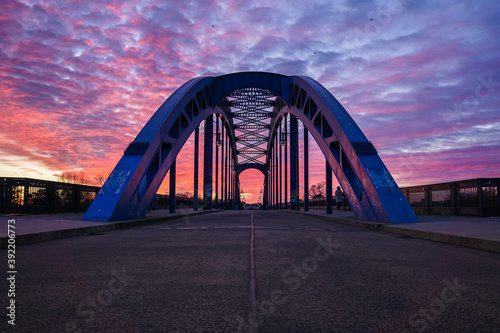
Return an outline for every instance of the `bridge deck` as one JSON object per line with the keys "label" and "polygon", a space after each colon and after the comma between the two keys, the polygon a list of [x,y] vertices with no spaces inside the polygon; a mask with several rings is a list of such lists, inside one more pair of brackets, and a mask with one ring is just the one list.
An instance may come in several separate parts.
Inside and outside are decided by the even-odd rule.
{"label": "bridge deck", "polygon": [[[500,259],[498,254],[447,245],[334,223],[324,218],[297,213],[273,211],[224,211],[140,226],[123,230],[17,247],[16,262],[18,273],[16,303],[19,307],[16,325],[22,331],[101,331],[153,332],[166,331],[191,332],[321,332],[365,332],[414,331],[426,329],[430,331],[493,331],[500,328],[500,297],[497,292]],[[16,225],[26,225],[29,218],[16,217]]]}
{"label": "bridge deck", "polygon": [[[292,213],[314,215],[337,223],[341,223],[407,235],[411,237],[440,241],[447,243],[492,251],[500,254],[500,217],[479,217],[432,215],[417,215],[422,223],[413,223],[393,225],[377,223],[355,219],[353,213],[333,210],[333,214],[328,214],[323,210],[312,209],[307,212],[294,212]],[[104,223],[98,222],[80,221],[84,213],[74,214],[75,213],[44,215],[0,216],[0,246],[3,246],[7,239],[7,219],[14,219],[18,221],[16,225],[16,236],[31,235],[23,240],[27,244],[47,240],[80,235],[125,227],[130,223],[134,224],[148,223],[179,218],[188,219],[191,215],[208,212],[195,212],[191,209],[177,209],[176,214],[169,214],[167,210],[154,210],[147,214],[146,219]],[[458,241],[450,242],[450,238],[455,236],[462,238]],[[80,230],[76,233],[71,230]]]}

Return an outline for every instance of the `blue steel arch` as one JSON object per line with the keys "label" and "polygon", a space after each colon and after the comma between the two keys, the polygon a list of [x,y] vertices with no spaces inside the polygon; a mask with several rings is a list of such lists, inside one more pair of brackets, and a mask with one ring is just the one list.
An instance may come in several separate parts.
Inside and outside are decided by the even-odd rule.
{"label": "blue steel arch", "polygon": [[[418,220],[387,169],[371,144],[347,112],[328,90],[311,78],[262,72],[243,72],[211,77],[203,77],[192,79],[176,90],[154,114],[128,148],[85,215],[84,220],[108,221],[143,217],[162,181],[183,145],[202,120],[215,113],[223,115],[233,152],[237,152],[231,114],[226,97],[233,91],[244,88],[256,87],[272,91],[278,96],[271,123],[267,153],[269,158],[273,146],[272,139],[278,134],[277,125],[284,113],[289,113],[300,119],[313,136],[347,195],[357,217],[376,221],[399,222],[414,222]],[[266,169],[270,166],[246,165],[238,166],[236,155],[232,155],[237,175],[249,168],[256,168],[266,176]]]}

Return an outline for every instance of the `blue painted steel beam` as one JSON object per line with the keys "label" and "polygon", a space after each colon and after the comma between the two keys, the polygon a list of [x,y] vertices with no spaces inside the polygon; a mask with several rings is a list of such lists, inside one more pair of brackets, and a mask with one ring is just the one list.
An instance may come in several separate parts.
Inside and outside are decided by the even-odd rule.
{"label": "blue painted steel beam", "polygon": [[308,150],[308,131],[305,125],[304,127],[303,139],[304,151],[304,204],[304,211],[308,211],[309,209],[309,171]]}
{"label": "blue painted steel beam", "polygon": [[288,129],[287,131],[288,126],[287,122],[288,116],[287,112],[284,115],[284,128],[285,126],[284,134],[285,132],[284,139],[286,143],[284,147],[284,191],[285,199],[284,197],[285,205],[285,209],[288,209],[288,151],[289,147],[288,142]]}
{"label": "blue painted steel beam", "polygon": [[199,179],[199,127],[196,127],[195,131],[194,148],[194,185],[193,194],[194,192],[193,198],[194,202],[193,203],[193,211],[197,211],[199,207],[198,191]]}
{"label": "blue painted steel beam", "polygon": [[204,205],[203,210],[212,210],[212,183],[213,179],[212,175],[213,169],[213,116],[211,115],[205,119],[204,138],[204,179],[203,183],[204,185]]}
{"label": "blue painted steel beam", "polygon": [[278,140],[279,135],[275,135],[274,144],[274,153],[275,159],[274,157],[275,162],[275,166],[274,170],[275,174],[275,192],[276,196],[275,199],[275,203],[276,209],[279,209],[279,174],[280,176],[278,157],[279,146],[279,142]]}
{"label": "blue painted steel beam", "polygon": [[215,155],[215,201],[214,205],[216,209],[219,208],[219,202],[218,190],[219,177],[218,179],[219,173],[218,174],[219,166],[219,147],[217,143],[217,140],[219,140],[219,134],[220,136],[219,127],[219,119],[217,114],[215,118],[216,122],[216,134],[215,138],[216,142],[215,149],[216,150]]}
{"label": "blue painted steel beam", "polygon": [[298,198],[299,194],[298,187],[298,171],[299,173],[298,161],[299,157],[298,152],[298,122],[297,118],[293,115],[290,116],[290,187],[291,195],[290,193],[291,205],[291,210],[299,210],[299,204]]}
{"label": "blue painted steel beam", "polygon": [[169,213],[175,213],[176,209],[176,161],[174,160],[170,168],[169,172],[170,172],[169,193]]}
{"label": "blue painted steel beam", "polygon": [[328,214],[332,214],[332,197],[333,193],[332,186],[332,170],[328,161],[326,161],[326,166],[325,170],[326,176],[326,203],[325,201],[326,207],[326,213]]}

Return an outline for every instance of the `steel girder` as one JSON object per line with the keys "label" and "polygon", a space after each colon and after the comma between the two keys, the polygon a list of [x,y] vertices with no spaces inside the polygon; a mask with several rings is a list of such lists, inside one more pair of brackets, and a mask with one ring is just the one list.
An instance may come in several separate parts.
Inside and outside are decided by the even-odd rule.
{"label": "steel girder", "polygon": [[[213,77],[203,77],[192,79],[175,91],[155,113],[130,145],[84,216],[84,220],[105,221],[129,219],[143,217],[162,181],[185,142],[202,121],[213,113],[221,114],[225,118],[224,125],[229,135],[233,153],[231,157],[237,176],[244,170],[254,167],[267,175],[274,137],[279,134],[279,125],[284,113],[289,113],[300,119],[316,141],[346,194],[356,217],[369,220],[389,222],[414,222],[418,220],[399,188],[378,155],[375,149],[339,102],[321,85],[313,79],[302,76],[286,76],[278,74],[261,72],[242,72]],[[235,133],[228,96],[234,91],[251,87],[268,90],[278,96],[271,118],[266,164],[250,163],[237,165]]]}

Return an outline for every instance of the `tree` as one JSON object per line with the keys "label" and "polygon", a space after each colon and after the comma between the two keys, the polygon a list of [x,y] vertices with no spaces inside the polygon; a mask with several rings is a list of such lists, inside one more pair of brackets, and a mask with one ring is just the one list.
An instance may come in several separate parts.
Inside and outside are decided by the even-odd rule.
{"label": "tree", "polygon": [[69,183],[78,184],[83,184],[87,183],[88,179],[85,173],[83,172],[64,171],[61,175],[57,175],[57,178],[59,182]]}
{"label": "tree", "polygon": [[95,181],[97,185],[102,187],[106,181],[108,179],[111,172],[109,171],[105,172],[100,172],[95,176],[94,177],[94,181]]}
{"label": "tree", "polygon": [[311,198],[318,197],[324,197],[325,195],[325,191],[326,183],[327,182],[324,181],[320,182],[309,187],[309,195]]}
{"label": "tree", "polygon": [[191,199],[193,198],[193,194],[190,192],[185,192],[183,193],[178,193],[176,196],[180,198],[187,199]]}

